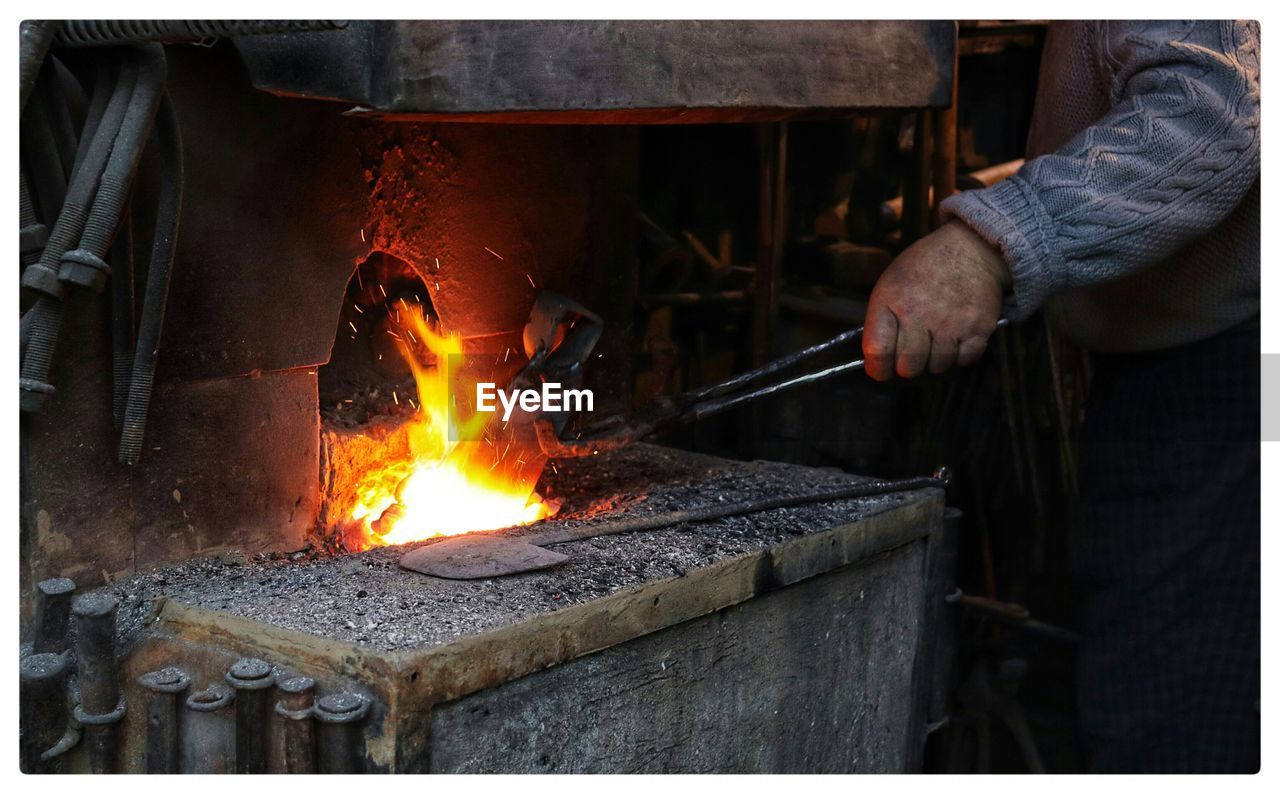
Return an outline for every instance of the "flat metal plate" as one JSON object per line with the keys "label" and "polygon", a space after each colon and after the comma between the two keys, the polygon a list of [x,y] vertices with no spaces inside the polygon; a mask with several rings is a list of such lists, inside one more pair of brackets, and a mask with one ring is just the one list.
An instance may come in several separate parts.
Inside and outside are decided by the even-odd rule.
{"label": "flat metal plate", "polygon": [[465,535],[447,539],[414,550],[402,556],[400,564],[403,568],[428,575],[449,579],[475,579],[501,576],[551,567],[567,560],[569,556],[529,544],[523,539],[485,535]]}

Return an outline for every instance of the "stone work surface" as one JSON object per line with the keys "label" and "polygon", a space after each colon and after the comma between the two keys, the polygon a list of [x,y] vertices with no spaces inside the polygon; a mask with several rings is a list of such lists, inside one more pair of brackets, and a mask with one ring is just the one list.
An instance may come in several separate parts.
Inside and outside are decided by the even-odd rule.
{"label": "stone work surface", "polygon": [[[649,532],[588,539],[554,546],[571,560],[553,569],[488,580],[452,581],[423,576],[398,567],[400,555],[421,543],[338,556],[277,555],[273,558],[216,557],[155,569],[107,586],[122,599],[121,631],[129,635],[144,627],[154,598],[164,596],[190,605],[234,614],[283,628],[388,651],[431,646],[636,587],[838,526],[921,499],[913,492],[769,511]],[[538,526],[507,531],[516,536],[547,525],[605,524],[623,517],[794,493],[823,491],[859,480],[845,472],[766,462],[737,463],[649,445],[637,445],[608,455],[558,463],[545,475],[540,490],[549,499],[562,500],[560,517]]]}

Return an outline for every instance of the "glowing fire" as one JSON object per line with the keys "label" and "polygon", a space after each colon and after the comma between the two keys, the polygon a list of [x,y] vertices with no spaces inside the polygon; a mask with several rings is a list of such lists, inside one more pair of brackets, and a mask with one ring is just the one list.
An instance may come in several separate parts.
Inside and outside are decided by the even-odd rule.
{"label": "glowing fire", "polygon": [[[503,428],[488,426],[495,413],[477,413],[463,425],[451,425],[448,362],[463,362],[460,337],[436,333],[426,324],[419,306],[405,306],[405,311],[396,312],[405,337],[397,342],[413,373],[418,393],[418,411],[408,426],[410,454],[407,459],[389,461],[360,482],[358,503],[350,516],[363,526],[366,543],[371,546],[400,544],[436,536],[495,529],[529,523],[549,516],[552,512],[533,490],[541,464],[535,464],[536,471],[513,450],[510,438],[502,439]],[[416,350],[424,348],[435,356],[436,367],[421,364]]]}

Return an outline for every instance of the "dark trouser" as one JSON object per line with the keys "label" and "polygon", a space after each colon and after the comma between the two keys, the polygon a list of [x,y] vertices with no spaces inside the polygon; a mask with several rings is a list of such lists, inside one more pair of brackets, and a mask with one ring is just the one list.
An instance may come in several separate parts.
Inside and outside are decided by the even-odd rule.
{"label": "dark trouser", "polygon": [[1090,771],[1256,771],[1259,765],[1260,627],[1260,330],[1256,319],[1201,342],[1152,353],[1095,356],[1095,382],[1089,399],[1081,447],[1082,523],[1072,551],[1084,639],[1080,649],[1078,679],[1080,716]]}

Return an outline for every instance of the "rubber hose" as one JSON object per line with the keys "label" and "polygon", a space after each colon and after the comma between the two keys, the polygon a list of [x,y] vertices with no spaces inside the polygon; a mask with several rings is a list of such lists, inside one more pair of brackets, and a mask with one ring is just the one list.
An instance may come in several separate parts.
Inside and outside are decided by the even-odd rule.
{"label": "rubber hose", "polygon": [[[47,228],[40,223],[36,214],[25,174],[20,169],[20,235],[21,251],[20,256],[21,264],[24,269],[38,261],[43,245],[42,238],[47,237]],[[39,247],[35,246],[39,241]],[[30,234],[31,240],[27,239]]]}
{"label": "rubber hose", "polygon": [[149,45],[142,53],[137,89],[131,102],[100,184],[97,196],[80,243],[80,251],[102,259],[123,226],[123,233],[113,253],[112,289],[111,308],[112,350],[112,416],[117,429],[123,426],[133,354],[133,274],[129,222],[122,220],[146,141],[150,135],[163,91],[167,69],[163,48],[159,45]]}
{"label": "rubber hose", "polygon": [[137,68],[127,67],[113,88],[112,95],[82,167],[74,174],[62,211],[58,216],[38,262],[25,270],[23,276],[23,285],[40,284],[43,293],[29,312],[30,317],[20,376],[20,409],[26,413],[42,409],[44,398],[53,391],[47,380],[61,325],[63,309],[61,282],[56,278],[61,257],[79,238],[88,215],[90,203],[122,122],[136,83]]}
{"label": "rubber hose", "polygon": [[71,173],[74,175],[84,161],[110,98],[120,70],[114,67],[97,69],[89,107],[87,111]]}
{"label": "rubber hose", "polygon": [[[25,173],[20,169],[19,173],[20,187],[20,241],[21,249],[20,258],[22,269],[37,262],[48,229],[38,221],[31,198]],[[20,322],[20,360],[25,350],[31,315],[29,311],[22,315]]]}
{"label": "rubber hose", "polygon": [[151,133],[166,77],[166,62],[161,45],[151,45],[142,50],[136,89],[129,103],[106,166],[101,175],[97,191],[79,243],[79,248],[99,257],[105,256],[114,237],[146,143]]}
{"label": "rubber hose", "polygon": [[161,151],[163,175],[157,219],[138,334],[138,341],[131,378],[119,453],[120,462],[131,466],[139,461],[153,386],[156,360],[164,317],[180,219],[184,178],[184,165],[180,130],[175,112],[166,94],[162,99],[156,125],[157,136]]}
{"label": "rubber hose", "polygon": [[48,57],[44,65],[37,89],[49,120],[55,146],[62,169],[64,181],[69,180],[77,144],[75,131],[66,99],[63,93],[63,85],[58,69],[58,60],[54,57]]}
{"label": "rubber hose", "polygon": [[30,268],[23,275],[23,284],[38,289],[48,295],[60,298],[63,292],[57,277],[62,255],[77,243],[83,231],[100,178],[110,157],[115,138],[119,132],[136,85],[137,70],[135,66],[129,65],[122,69],[121,77],[115,84],[102,121],[99,125],[81,166],[73,175],[61,211],[58,215],[40,259],[34,267],[44,270],[43,274],[33,275]]}
{"label": "rubber hose", "polygon": [[112,292],[111,304],[112,326],[112,413],[114,425],[118,430],[122,428],[132,367],[134,346],[134,292],[132,223],[127,206],[114,243],[110,260]]}
{"label": "rubber hose", "polygon": [[27,165],[37,207],[41,216],[51,220],[56,218],[61,209],[67,187],[67,176],[59,157],[45,103],[37,96],[20,119],[21,153]]}
{"label": "rubber hose", "polygon": [[24,111],[41,69],[45,57],[62,23],[58,21],[25,21],[20,24],[20,114]]}
{"label": "rubber hose", "polygon": [[335,30],[346,26],[346,21],[326,20],[70,20],[64,22],[55,39],[55,45],[61,47],[101,46],[153,42],[175,43],[199,41],[231,36],[264,35]]}

